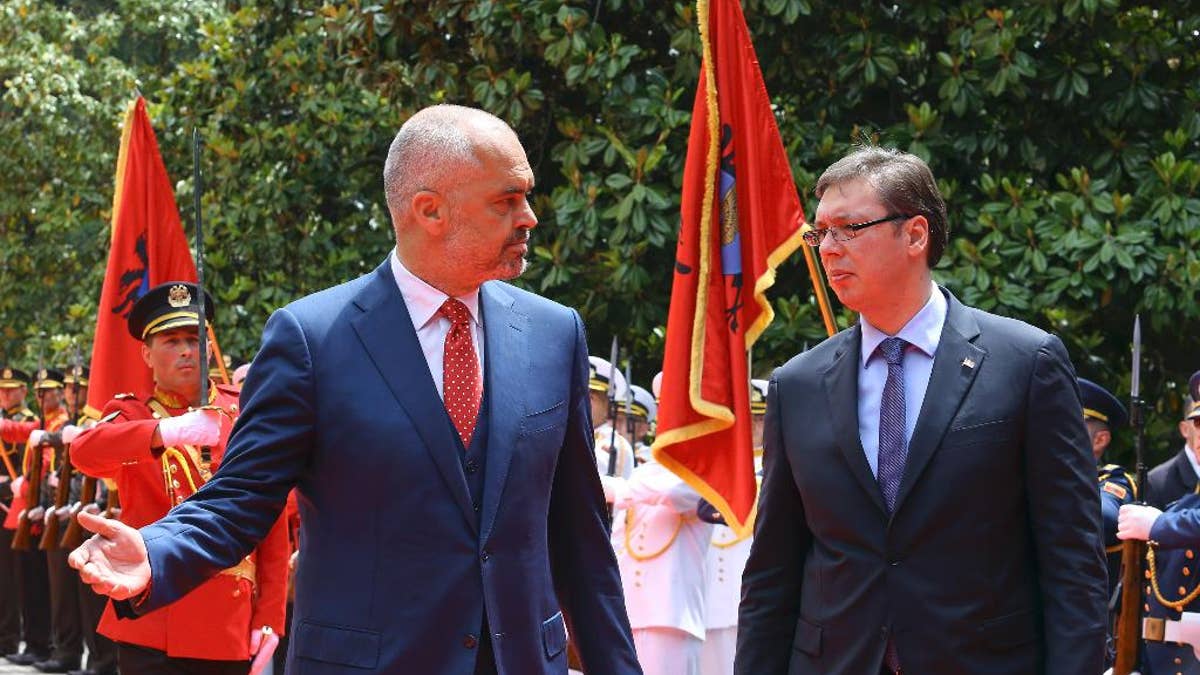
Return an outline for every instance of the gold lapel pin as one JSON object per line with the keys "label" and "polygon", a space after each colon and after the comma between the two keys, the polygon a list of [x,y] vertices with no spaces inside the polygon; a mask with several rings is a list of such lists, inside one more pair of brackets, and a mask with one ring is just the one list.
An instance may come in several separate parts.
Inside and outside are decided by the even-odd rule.
{"label": "gold lapel pin", "polygon": [[968,357],[962,361],[962,365],[968,368],[973,369],[976,365],[975,361]]}

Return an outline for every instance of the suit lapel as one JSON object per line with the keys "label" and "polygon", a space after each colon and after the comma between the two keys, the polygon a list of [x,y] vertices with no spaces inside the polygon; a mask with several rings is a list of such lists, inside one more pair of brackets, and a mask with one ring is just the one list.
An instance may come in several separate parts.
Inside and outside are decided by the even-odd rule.
{"label": "suit lapel", "polygon": [[835,440],[854,476],[881,512],[886,512],[876,479],[872,474],[860,439],[858,421],[858,377],[860,368],[861,328],[855,327],[848,338],[844,341],[825,374],[824,381]]}
{"label": "suit lapel", "polygon": [[979,334],[978,326],[968,309],[947,292],[947,315],[935,356],[925,397],[909,447],[904,473],[898,493],[895,512],[897,513],[925,467],[935,453],[951,421],[954,417],[983,363],[987,353],[972,343]]}
{"label": "suit lapel", "polygon": [[355,299],[355,303],[362,311],[351,323],[366,351],[394,396],[406,412],[451,493],[472,528],[476,528],[469,490],[456,451],[456,445],[444,406],[433,382],[409,314],[387,260],[375,272],[375,277]]}
{"label": "suit lapel", "polygon": [[527,318],[513,310],[514,299],[497,283],[485,283],[481,289],[481,303],[484,320],[486,385],[488,389],[489,419],[487,442],[487,467],[484,481],[481,542],[486,543],[494,524],[518,436],[518,428],[526,411],[522,397],[522,384],[528,380],[530,372],[528,360],[530,349],[528,342]]}

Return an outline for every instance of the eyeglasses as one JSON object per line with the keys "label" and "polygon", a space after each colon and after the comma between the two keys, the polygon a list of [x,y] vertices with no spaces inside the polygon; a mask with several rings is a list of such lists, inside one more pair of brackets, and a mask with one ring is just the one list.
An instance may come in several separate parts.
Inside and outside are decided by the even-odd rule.
{"label": "eyeglasses", "polygon": [[811,247],[818,247],[827,233],[831,233],[834,241],[843,242],[851,241],[856,235],[857,231],[882,223],[902,219],[908,219],[915,216],[903,214],[892,214],[878,219],[856,224],[809,229],[802,235],[804,242]]}

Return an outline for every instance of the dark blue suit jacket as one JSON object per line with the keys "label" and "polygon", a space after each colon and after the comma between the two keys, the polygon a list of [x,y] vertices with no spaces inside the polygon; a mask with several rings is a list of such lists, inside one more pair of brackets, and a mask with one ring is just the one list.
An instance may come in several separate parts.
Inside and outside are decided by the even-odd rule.
{"label": "dark blue suit jacket", "polygon": [[752,550],[744,572],[735,670],[740,675],[861,675],[879,672],[888,640],[894,640],[904,671],[926,675],[1092,675],[1102,670],[1105,640],[1106,581],[1095,470],[1073,370],[1061,341],[1035,328],[964,306],[945,290],[948,311],[893,512],[889,515],[860,443],[857,399],[861,337],[859,326],[843,331],[777,369],[771,381],[765,423],[764,471]]}
{"label": "dark blue suit jacket", "polygon": [[590,673],[639,674],[615,558],[609,542],[604,501],[594,461],[587,383],[588,365],[583,325],[575,311],[498,281],[482,285],[481,303],[485,333],[485,384],[490,408],[483,504],[472,503],[455,438],[388,263],[370,275],[294,302],[271,317],[242,395],[242,412],[219,472],[198,494],[144,531],[153,575],[150,595],[138,611],[161,607],[247,554],[275,521],[291,488],[298,487],[302,527],[288,674],[369,672],[460,675],[472,672],[484,624],[488,627],[499,673],[507,675],[565,674],[568,626]]}

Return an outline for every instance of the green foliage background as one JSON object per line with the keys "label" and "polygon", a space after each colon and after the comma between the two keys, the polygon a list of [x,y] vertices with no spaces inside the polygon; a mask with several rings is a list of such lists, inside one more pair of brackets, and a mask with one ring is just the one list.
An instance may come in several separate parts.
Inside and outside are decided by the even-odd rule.
{"label": "green foliage background", "polygon": [[[596,353],[605,353],[613,333],[634,350],[635,380],[646,381],[658,368],[667,308],[681,174],[699,60],[693,3],[643,0],[443,0],[360,2],[121,0],[107,2],[0,0],[0,360],[31,365],[40,353],[64,362],[73,338],[88,348],[105,259],[120,120],[136,88],[146,96],[185,223],[191,221],[190,131],[197,126],[206,139],[207,277],[221,306],[216,324],[225,352],[248,359],[269,311],[293,298],[369,271],[383,259],[392,239],[379,175],[389,140],[406,116],[432,102],[456,102],[490,109],[518,128],[538,177],[534,262],[521,284],[581,310]],[[1151,404],[1152,459],[1174,452],[1186,378],[1196,368],[1200,229],[1200,15],[1182,1],[1046,0],[881,3],[864,1],[744,0],[743,4],[801,194],[811,215],[810,189],[819,173],[860,138],[908,149],[928,159],[950,204],[952,247],[935,276],[968,303],[1034,323],[1062,335],[1081,374],[1127,392],[1131,317],[1142,313],[1147,355],[1142,381]],[[753,354],[758,375],[824,336],[799,254],[784,266],[772,296],[779,315]]]}

